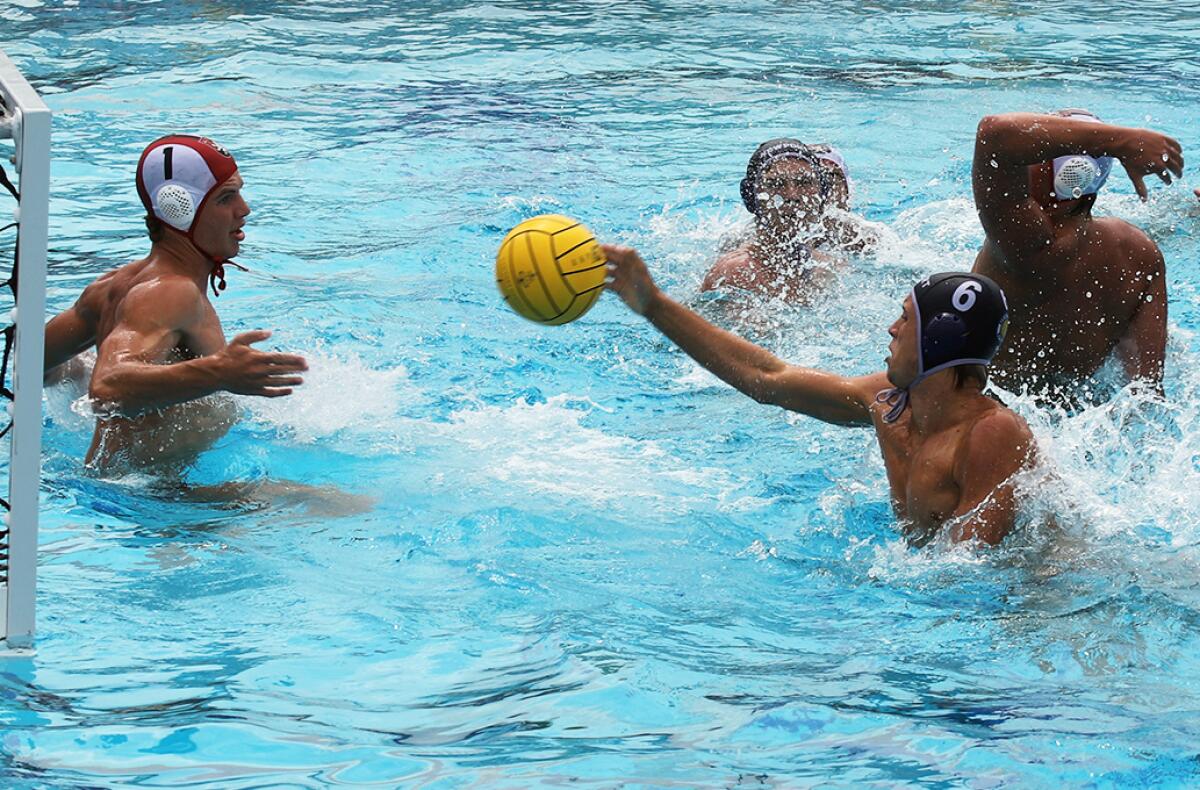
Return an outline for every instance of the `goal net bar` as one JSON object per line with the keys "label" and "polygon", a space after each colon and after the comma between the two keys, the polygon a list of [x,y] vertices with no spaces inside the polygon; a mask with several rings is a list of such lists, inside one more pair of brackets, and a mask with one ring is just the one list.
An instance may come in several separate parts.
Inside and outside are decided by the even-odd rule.
{"label": "goal net bar", "polygon": [[[8,414],[0,413],[0,426],[5,425],[9,440],[7,510],[0,534],[0,636],[13,647],[30,644],[34,631],[41,451],[42,399],[51,119],[51,112],[10,59],[0,50],[0,166],[13,175],[0,192],[0,228],[12,225],[0,238],[0,250],[10,249],[9,233],[17,232],[11,261],[0,258],[0,278],[6,278],[15,305],[11,312],[0,312],[0,326],[4,327],[4,370],[0,371],[0,405],[8,406]],[[17,202],[10,202],[4,192],[16,192]]]}

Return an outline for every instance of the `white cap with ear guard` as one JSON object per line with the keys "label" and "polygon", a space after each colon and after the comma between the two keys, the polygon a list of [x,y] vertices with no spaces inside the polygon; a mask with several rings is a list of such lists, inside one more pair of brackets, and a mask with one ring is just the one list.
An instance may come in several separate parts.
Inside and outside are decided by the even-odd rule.
{"label": "white cap with ear guard", "polygon": [[[1054,158],[1052,163],[1054,176],[1054,196],[1059,200],[1073,200],[1097,193],[1107,180],[1112,169],[1114,161],[1112,157],[1094,157],[1084,154],[1074,154]],[[1055,113],[1062,117],[1080,120],[1089,123],[1102,123],[1099,117],[1087,110],[1079,109],[1067,109]]]}

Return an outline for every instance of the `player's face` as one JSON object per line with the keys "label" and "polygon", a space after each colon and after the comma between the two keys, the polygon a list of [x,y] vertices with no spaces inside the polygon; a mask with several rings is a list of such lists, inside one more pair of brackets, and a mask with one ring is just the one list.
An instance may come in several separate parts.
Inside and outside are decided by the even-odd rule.
{"label": "player's face", "polygon": [[790,238],[807,227],[819,221],[823,207],[820,177],[814,165],[799,159],[785,159],[774,164],[764,173],[758,184],[757,203],[760,208],[759,223],[768,231]]}
{"label": "player's face", "polygon": [[831,186],[829,200],[831,204],[843,210],[849,211],[850,198],[849,187],[845,174],[834,164],[823,161],[822,163]]}
{"label": "player's face", "polygon": [[910,385],[917,375],[918,361],[917,334],[917,323],[911,295],[903,303],[901,316],[891,325],[888,332],[892,339],[888,347],[889,355],[886,359],[888,380],[893,386],[904,388]]}
{"label": "player's face", "polygon": [[235,173],[209,196],[196,220],[193,236],[198,247],[207,253],[223,260],[235,257],[240,249],[240,243],[244,238],[243,225],[251,210],[240,192],[244,183],[239,173]]}

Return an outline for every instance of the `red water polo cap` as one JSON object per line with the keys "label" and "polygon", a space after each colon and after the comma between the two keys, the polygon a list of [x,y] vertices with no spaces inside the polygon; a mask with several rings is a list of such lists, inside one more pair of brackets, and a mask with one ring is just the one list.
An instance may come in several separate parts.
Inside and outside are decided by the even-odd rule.
{"label": "red water polo cap", "polygon": [[139,196],[147,210],[171,228],[186,235],[191,240],[195,220],[200,214],[208,198],[217,187],[233,176],[237,169],[236,161],[227,150],[209,138],[190,135],[169,135],[152,142],[144,151],[139,161],[136,180]]}

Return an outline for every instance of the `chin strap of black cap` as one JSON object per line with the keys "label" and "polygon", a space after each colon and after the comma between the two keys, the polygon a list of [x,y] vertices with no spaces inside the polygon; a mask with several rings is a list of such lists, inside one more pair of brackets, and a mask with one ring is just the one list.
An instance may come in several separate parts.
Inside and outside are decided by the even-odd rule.
{"label": "chin strap of black cap", "polygon": [[[879,392],[874,400],[878,403],[884,403],[890,406],[889,410],[883,417],[884,423],[890,424],[896,421],[904,411],[908,404],[910,388],[901,388],[895,387]],[[918,383],[914,380],[913,384]]]}

